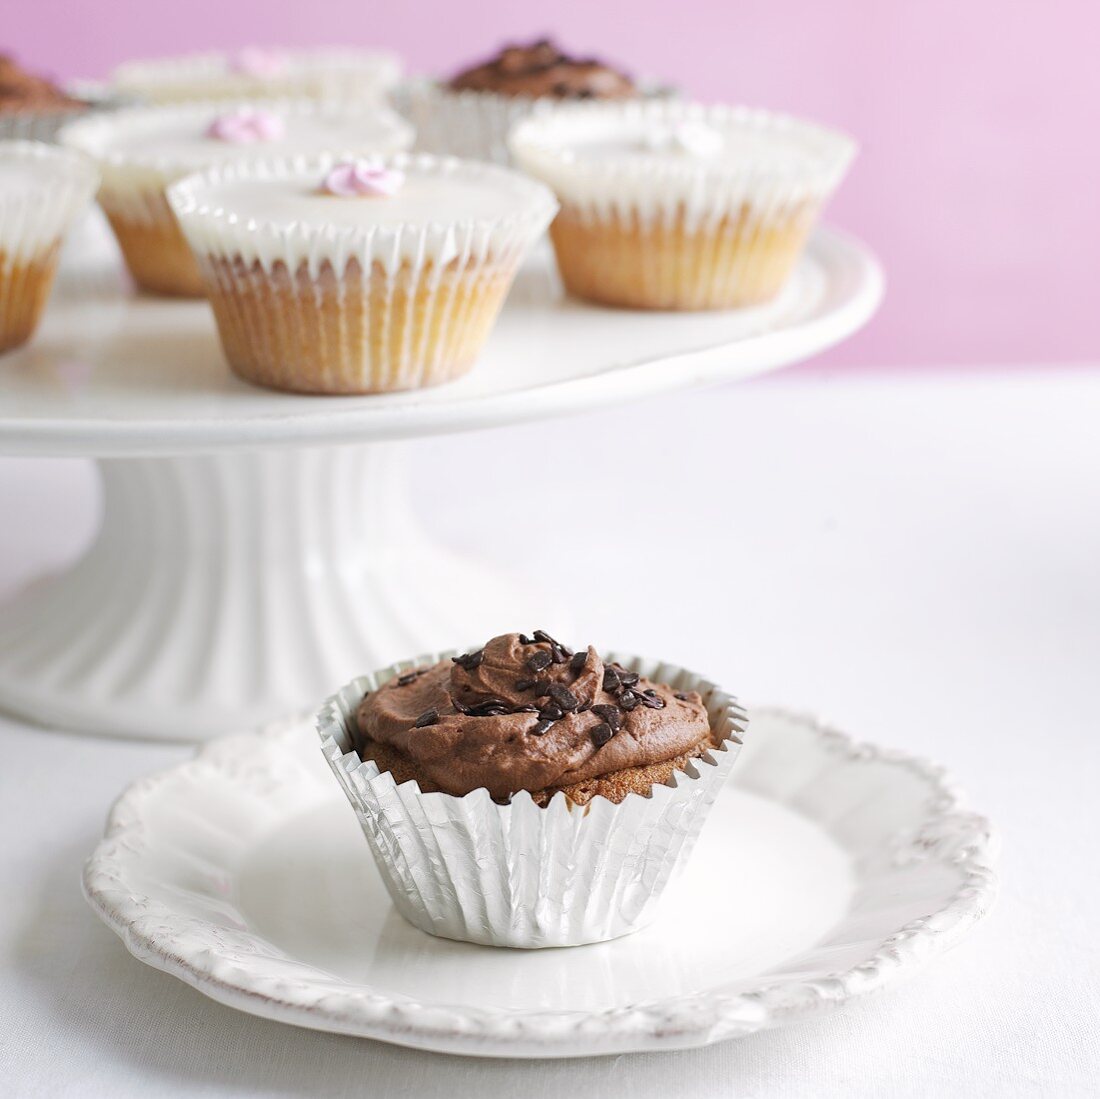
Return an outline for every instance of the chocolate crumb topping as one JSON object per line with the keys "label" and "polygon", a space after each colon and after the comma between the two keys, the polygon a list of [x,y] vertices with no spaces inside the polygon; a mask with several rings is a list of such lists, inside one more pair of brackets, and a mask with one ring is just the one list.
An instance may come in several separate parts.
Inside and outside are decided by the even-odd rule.
{"label": "chocolate crumb topping", "polygon": [[66,94],[59,86],[47,79],[33,74],[17,63],[13,57],[0,54],[0,113],[39,112],[62,111],[86,106],[86,104]]}
{"label": "chocolate crumb topping", "polygon": [[612,739],[613,731],[608,723],[602,723],[593,727],[590,731],[590,736],[595,747],[599,748]]}
{"label": "chocolate crumb topping", "polygon": [[[574,652],[541,629],[532,635],[508,634],[495,638],[481,648],[433,666],[404,672],[363,699],[357,712],[358,748],[362,758],[372,758],[372,748],[398,761],[427,788],[461,795],[484,786],[497,799],[524,789],[541,795],[556,788],[597,780],[614,772],[664,763],[697,751],[710,737],[709,720],[697,694],[685,691],[673,706],[674,691],[615,664],[605,663],[591,646]],[[531,660],[539,670],[532,675]]]}
{"label": "chocolate crumb topping", "polygon": [[570,57],[549,39],[543,38],[526,45],[507,44],[496,56],[456,74],[448,84],[452,89],[488,92],[515,97],[551,97],[561,99],[617,99],[633,97],[636,93],[635,85],[627,74],[597,59]]}

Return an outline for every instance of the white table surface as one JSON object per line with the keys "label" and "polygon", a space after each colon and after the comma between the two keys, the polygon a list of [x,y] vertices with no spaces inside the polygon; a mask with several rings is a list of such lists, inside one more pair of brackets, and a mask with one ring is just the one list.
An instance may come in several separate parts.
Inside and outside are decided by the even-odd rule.
{"label": "white table surface", "polygon": [[[186,757],[188,748],[78,738],[0,720],[0,1089],[4,1096],[478,1095],[797,1096],[1086,1096],[1100,1088],[1100,872],[1100,368],[1080,367],[1002,371],[805,372],[564,421],[412,444],[408,452],[425,521],[441,540],[537,579],[567,606],[580,627],[573,639],[652,652],[717,675],[750,702],[776,702],[817,712],[857,735],[925,754],[945,763],[1001,831],[1003,887],[998,909],[962,946],[912,981],[825,1019],[698,1051],[561,1062],[466,1060],[308,1032],[236,1013],[132,959],[80,898],[79,873],[113,796],[134,777]],[[82,462],[0,460],[0,594],[77,553],[95,522],[95,485]],[[485,506],[466,512],[457,487],[473,485]],[[649,584],[649,572],[673,567],[681,580]]]}

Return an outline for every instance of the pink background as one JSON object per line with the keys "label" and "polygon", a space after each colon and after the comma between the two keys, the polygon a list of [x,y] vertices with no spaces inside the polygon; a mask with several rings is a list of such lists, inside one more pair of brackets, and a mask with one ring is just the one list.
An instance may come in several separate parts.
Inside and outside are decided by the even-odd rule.
{"label": "pink background", "polygon": [[566,0],[550,6],[500,0],[371,3],[367,0],[191,0],[163,5],[148,0],[32,0],[4,25],[5,45],[31,65],[64,77],[101,76],[126,57],[255,44],[384,44],[405,54],[411,70],[447,71],[490,52],[501,40],[552,31],[567,48],[618,60],[636,72],[670,79],[702,99],[739,101],[803,113],[856,134],[864,150],[828,217],[871,243],[886,267],[890,287],[882,312],[866,332],[832,355],[832,360],[864,365],[1053,362],[1100,358],[1100,63],[1100,6],[1090,0],[851,0],[635,1],[627,4]]}

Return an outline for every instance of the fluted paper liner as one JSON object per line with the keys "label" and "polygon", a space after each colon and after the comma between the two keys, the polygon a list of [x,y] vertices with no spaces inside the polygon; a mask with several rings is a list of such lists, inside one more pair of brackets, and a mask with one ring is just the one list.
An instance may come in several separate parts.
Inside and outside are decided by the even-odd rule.
{"label": "fluted paper liner", "polygon": [[78,154],[38,142],[14,141],[0,144],[0,155],[48,165],[50,173],[31,195],[0,194],[0,351],[20,345],[33,333],[51,288],[63,236],[89,203],[99,177],[93,164]]}
{"label": "fluted paper liner", "polygon": [[88,113],[91,107],[81,105],[50,110],[35,109],[25,110],[10,110],[0,112],[0,141],[19,140],[53,143],[61,129],[70,122],[85,117]]}
{"label": "fluted paper liner", "polygon": [[701,694],[719,744],[645,796],[632,793],[617,805],[600,796],[579,807],[559,792],[546,807],[538,807],[527,792],[517,793],[506,806],[494,803],[484,788],[461,797],[421,791],[415,780],[398,785],[372,761],[363,762],[353,748],[355,711],[364,696],[402,671],[450,658],[450,652],[429,655],[354,680],[326,702],[317,719],[323,752],[354,809],[396,909],[413,925],[436,936],[495,946],[529,948],[578,945],[612,939],[640,929],[653,920],[666,885],[685,864],[706,817],[737,756],[748,718],[735,699],[701,677],[671,665],[614,653],[605,657],[656,681]]}
{"label": "fluted paper liner", "polygon": [[[614,304],[656,308],[702,309],[754,304],[773,298],[788,278],[823,207],[844,176],[857,148],[847,136],[795,118],[745,108],[656,101],[559,108],[521,122],[511,133],[510,146],[517,165],[549,186],[560,200],[563,209],[551,232],[566,287],[579,295]],[[623,134],[655,134],[682,126],[704,127],[751,144],[739,160],[686,154],[607,157],[576,156],[570,142],[605,133],[618,140]]]}
{"label": "fluted paper liner", "polygon": [[[297,221],[286,225],[241,218],[206,199],[207,190],[221,182],[254,179],[322,179],[336,158],[288,159],[226,164],[183,180],[169,188],[169,199],[203,273],[226,353],[235,370],[249,380],[283,389],[323,393],[370,393],[413,388],[444,382],[470,369],[491,328],[525,252],[546,227],[557,207],[547,188],[517,173],[488,165],[422,155],[399,155],[380,159],[386,166],[440,178],[440,209],[436,220],[351,227]],[[446,181],[451,178],[485,181],[521,198],[520,208],[495,218],[446,221]]]}
{"label": "fluted paper liner", "polygon": [[[488,91],[449,88],[446,84],[426,79],[405,81],[390,93],[390,101],[399,112],[411,122],[417,133],[416,149],[423,152],[487,161],[507,166],[514,163],[508,144],[508,135],[524,119],[558,108],[563,101],[551,97],[510,96]],[[648,86],[640,89],[640,95],[647,99],[672,99],[676,95],[671,88]],[[599,105],[601,101],[581,102],[570,100],[573,109],[585,109]]]}

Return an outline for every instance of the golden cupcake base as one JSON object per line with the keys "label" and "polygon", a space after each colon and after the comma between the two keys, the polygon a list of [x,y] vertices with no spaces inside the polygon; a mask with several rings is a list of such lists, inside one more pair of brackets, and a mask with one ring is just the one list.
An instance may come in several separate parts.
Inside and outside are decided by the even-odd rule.
{"label": "golden cupcake base", "polygon": [[443,267],[403,265],[393,274],[375,262],[366,278],[359,262],[353,258],[339,275],[327,261],[315,275],[304,262],[293,272],[280,260],[269,270],[258,263],[210,256],[204,265],[207,294],[213,307],[224,351],[233,370],[247,381],[275,389],[312,394],[366,394],[399,391],[440,384],[464,374],[472,367],[500,310],[515,273],[515,265],[472,264],[461,269],[453,262]]}
{"label": "golden cupcake base", "polygon": [[117,240],[126,265],[135,283],[144,290],[161,295],[187,297],[203,297],[204,289],[198,264],[163,194],[145,196],[140,213],[135,212],[129,204],[117,206],[101,195],[101,204]]}
{"label": "golden cupcake base", "polygon": [[587,217],[564,207],[549,229],[566,290],[578,297],[603,304],[638,309],[673,310],[718,310],[762,304],[775,297],[788,279],[802,251],[817,211],[803,207],[776,218],[763,219],[749,206],[734,216],[724,216],[713,225],[689,230],[682,220],[643,222],[635,217]]}
{"label": "golden cupcake base", "polygon": [[30,260],[15,260],[0,252],[0,353],[13,349],[27,342],[36,329],[49,296],[57,268],[59,245],[55,244]]}

